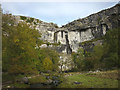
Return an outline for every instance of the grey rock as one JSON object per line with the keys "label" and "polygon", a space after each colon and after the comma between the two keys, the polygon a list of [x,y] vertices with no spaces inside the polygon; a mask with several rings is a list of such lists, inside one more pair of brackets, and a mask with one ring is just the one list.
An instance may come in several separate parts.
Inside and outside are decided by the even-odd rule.
{"label": "grey rock", "polygon": [[24,77],[24,79],[23,77],[21,81],[26,84],[28,84],[28,82],[29,82],[27,77]]}
{"label": "grey rock", "polygon": [[74,84],[82,84],[82,82],[79,82],[75,81]]}
{"label": "grey rock", "polygon": [[49,79],[48,82],[49,84],[53,82],[53,80]]}

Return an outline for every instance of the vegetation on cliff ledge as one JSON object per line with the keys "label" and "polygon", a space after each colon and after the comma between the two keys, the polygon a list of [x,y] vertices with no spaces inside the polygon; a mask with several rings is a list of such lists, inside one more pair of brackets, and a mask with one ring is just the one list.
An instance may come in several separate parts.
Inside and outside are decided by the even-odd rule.
{"label": "vegetation on cliff ledge", "polygon": [[[119,65],[120,65],[118,58],[118,49],[119,51],[118,44],[118,30],[120,29],[112,29],[114,30],[109,30],[103,38],[104,42],[102,45],[98,44],[99,45],[94,46],[93,51],[87,51],[82,48],[79,49],[77,53],[72,53],[72,57],[74,62],[76,66],[76,70],[74,67],[75,70],[80,71],[84,71],[88,70],[86,71],[95,70],[107,70],[114,69],[120,67]],[[90,42],[86,42],[84,43],[88,43]],[[91,42],[92,44],[92,41]]]}

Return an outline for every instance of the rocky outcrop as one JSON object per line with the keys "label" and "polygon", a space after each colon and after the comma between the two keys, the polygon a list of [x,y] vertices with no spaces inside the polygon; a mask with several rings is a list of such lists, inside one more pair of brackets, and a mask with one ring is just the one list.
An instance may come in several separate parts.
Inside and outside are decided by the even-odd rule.
{"label": "rocky outcrop", "polygon": [[72,59],[70,54],[60,54],[60,58],[59,65],[60,71],[64,71],[72,69],[74,67],[74,63]]}
{"label": "rocky outcrop", "polygon": [[119,18],[120,12],[119,7],[120,9],[120,4],[115,5],[114,7],[104,10],[101,11],[97,13],[91,15],[82,19],[79,19],[67,24],[61,27],[63,28],[63,27],[68,30],[68,35],[70,47],[72,50],[72,51],[76,52],[79,47],[79,43],[91,40],[97,38],[99,38],[106,34],[107,31],[111,29],[119,27],[118,26],[118,20],[120,20]]}
{"label": "rocky outcrop", "polygon": [[57,25],[58,24],[44,22],[38,19],[32,18],[33,17],[19,16],[14,16],[16,19],[16,23],[24,22],[28,24],[28,26],[29,24],[31,28],[34,28],[40,32],[41,36],[41,38],[40,39],[44,41],[47,41],[51,43],[54,43],[54,35],[55,31],[59,28]]}
{"label": "rocky outcrop", "polygon": [[[87,17],[81,19],[75,20],[74,21],[67,24],[61,27],[58,27],[56,24],[52,23],[47,23],[40,20],[29,17],[21,16],[15,16],[17,22],[25,22],[31,26],[29,27],[35,27],[36,30],[40,30],[39,31],[41,34],[41,38],[39,39],[52,43],[59,43],[60,45],[55,47],[53,46],[49,47],[52,48],[53,48],[59,52],[65,53],[69,54],[73,52],[77,52],[78,48],[81,47],[80,43],[91,40],[97,38],[99,38],[106,34],[107,31],[111,29],[119,27],[118,26],[118,21],[120,21],[119,17],[120,13],[119,7],[120,9],[120,4],[118,4],[113,7],[108,9],[103,10],[97,13],[91,15]],[[43,45],[41,47],[47,46],[48,45]]]}
{"label": "rocky outcrop", "polygon": [[[117,22],[118,24],[117,18],[118,20],[118,14],[120,13],[119,8],[120,4],[115,5],[114,7],[100,11],[101,12],[96,13],[82,19],[74,20],[74,21],[63,26],[64,27],[68,29],[70,31],[76,30],[81,31],[84,29],[86,29],[92,27],[96,27],[100,25],[105,24],[107,25],[109,29],[117,27]],[[114,22],[116,23],[113,23]]]}

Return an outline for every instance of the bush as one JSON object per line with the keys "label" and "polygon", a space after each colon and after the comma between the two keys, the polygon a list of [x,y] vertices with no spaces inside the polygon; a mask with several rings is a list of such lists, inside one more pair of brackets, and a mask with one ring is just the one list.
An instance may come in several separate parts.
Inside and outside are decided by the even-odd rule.
{"label": "bush", "polygon": [[84,53],[84,49],[80,48],[79,48],[77,52],[78,53],[72,53],[72,57],[74,64],[75,62],[75,67],[77,67],[77,70],[81,71],[82,69],[83,71],[84,65],[84,60],[85,58]]}
{"label": "bush", "polygon": [[[51,64],[52,68],[52,71],[57,71],[58,69],[58,68],[59,54],[55,51],[48,48],[40,48],[42,49],[38,49],[38,52],[39,62],[37,66],[37,69],[40,71],[44,72],[45,70],[45,66],[42,64],[47,61],[46,59],[48,59],[48,60]],[[52,62],[53,63],[51,63],[51,62]]]}
{"label": "bush", "polygon": [[26,22],[28,23],[32,23],[34,20],[34,18],[28,18]]}
{"label": "bush", "polygon": [[43,65],[44,71],[52,71],[53,69],[53,64],[49,57],[46,57],[43,61]]}
{"label": "bush", "polygon": [[116,53],[112,53],[108,56],[110,57],[104,58],[103,62],[105,63],[104,67],[108,69],[112,69],[112,67],[117,67],[118,65],[118,54]]}
{"label": "bush", "polygon": [[[18,26],[12,26],[12,27],[8,25],[9,26],[3,27],[3,31],[4,29],[7,30],[2,34],[3,44],[3,48],[2,46],[3,51],[3,55],[2,53],[3,59],[3,63],[2,61],[3,67],[3,71],[6,71],[12,74],[18,74],[25,73],[23,74],[35,73],[37,72],[35,66],[37,65],[33,63],[35,63],[39,60],[38,59],[37,53],[35,47],[37,43],[35,42],[39,41],[38,37],[40,36],[37,30],[31,29],[27,24],[23,23],[19,23]],[[10,36],[6,36],[4,33],[6,33]]]}
{"label": "bush", "polygon": [[26,20],[28,18],[24,16],[20,16],[20,17],[22,20]]}
{"label": "bush", "polygon": [[[89,70],[87,71],[91,70],[104,69],[110,69],[114,68],[119,67],[118,52],[118,29],[112,29],[114,30],[109,30],[104,37],[101,38],[105,40],[104,41],[103,45],[97,44],[99,45],[94,46],[94,47],[92,52],[87,52],[83,49],[80,49],[76,52],[78,53],[72,53],[72,58],[74,62],[77,67],[78,71],[82,71],[82,70],[84,71]],[[95,40],[91,40],[91,41],[84,42],[81,44],[90,43]]]}
{"label": "bush", "polygon": [[37,25],[35,21],[34,23],[36,25]]}
{"label": "bush", "polygon": [[45,77],[41,75],[39,76],[34,77],[30,79],[29,80],[30,85],[31,84],[42,83],[46,83],[47,81]]}

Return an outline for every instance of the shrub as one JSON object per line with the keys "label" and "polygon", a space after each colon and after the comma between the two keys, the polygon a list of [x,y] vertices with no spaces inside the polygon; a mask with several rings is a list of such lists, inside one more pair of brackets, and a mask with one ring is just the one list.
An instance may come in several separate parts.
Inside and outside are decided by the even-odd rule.
{"label": "shrub", "polygon": [[34,18],[28,18],[26,22],[28,23],[32,23],[34,20]]}
{"label": "shrub", "polygon": [[43,65],[44,71],[52,71],[53,68],[53,64],[49,57],[46,57],[43,62]]}
{"label": "shrub", "polygon": [[[41,48],[41,49],[38,49],[38,57],[39,57],[39,62],[37,66],[37,69],[43,72],[45,71],[45,67],[44,67],[45,65],[42,64],[45,63],[46,65],[47,63],[45,63],[48,60],[50,63],[52,67],[52,71],[57,71],[58,70],[58,61],[59,61],[59,55],[57,52],[48,48]],[[48,59],[46,60],[46,59]],[[52,63],[51,62],[52,62]],[[49,63],[48,64],[49,64]]]}
{"label": "shrub", "polygon": [[36,25],[37,25],[35,21],[34,23]]}
{"label": "shrub", "polygon": [[20,16],[20,17],[22,20],[26,20],[28,18],[24,16]]}
{"label": "shrub", "polygon": [[46,83],[47,81],[45,77],[41,75],[40,76],[34,77],[30,79],[29,80],[30,85],[31,84],[40,83]]}

